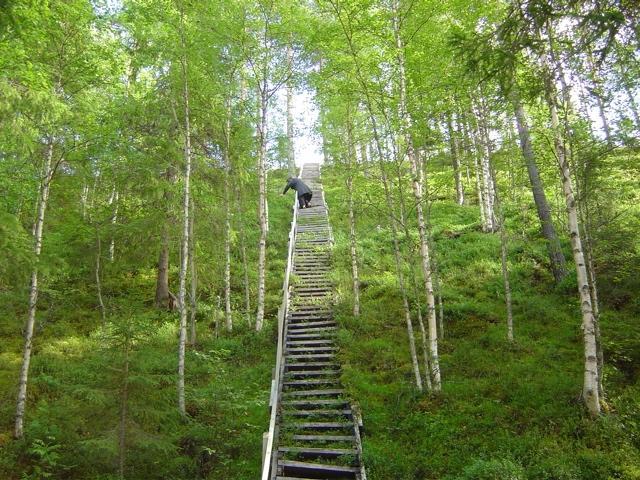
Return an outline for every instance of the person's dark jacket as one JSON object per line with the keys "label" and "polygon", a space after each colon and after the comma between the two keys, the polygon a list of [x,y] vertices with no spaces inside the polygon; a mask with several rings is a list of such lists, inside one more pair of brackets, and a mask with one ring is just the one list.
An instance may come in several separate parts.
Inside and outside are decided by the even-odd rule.
{"label": "person's dark jacket", "polygon": [[311,194],[312,192],[310,188],[303,182],[298,178],[289,178],[286,186],[283,192],[284,195],[290,188],[297,191],[297,196],[300,197],[306,194]]}

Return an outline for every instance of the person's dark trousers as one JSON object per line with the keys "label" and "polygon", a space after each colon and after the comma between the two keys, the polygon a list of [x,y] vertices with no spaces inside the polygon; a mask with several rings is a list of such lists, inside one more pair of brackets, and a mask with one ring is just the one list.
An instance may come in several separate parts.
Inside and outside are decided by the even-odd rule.
{"label": "person's dark trousers", "polygon": [[311,200],[312,199],[312,195],[311,193],[307,193],[298,197],[299,204],[299,208],[308,208]]}

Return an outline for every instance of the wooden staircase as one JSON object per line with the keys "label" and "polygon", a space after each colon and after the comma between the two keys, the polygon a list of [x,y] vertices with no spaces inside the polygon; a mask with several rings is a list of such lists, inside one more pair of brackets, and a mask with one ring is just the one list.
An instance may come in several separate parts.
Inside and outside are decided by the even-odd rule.
{"label": "wooden staircase", "polygon": [[285,297],[281,311],[282,316],[277,366],[272,392],[272,422],[267,440],[262,480],[348,479],[366,480],[361,457],[360,416],[345,397],[340,381],[340,368],[334,336],[337,329],[332,312],[333,286],[330,278],[332,237],[324,195],[320,181],[320,168],[318,164],[305,164],[300,177],[313,190],[313,196],[310,208],[293,210],[295,215],[290,240],[289,268],[285,282]]}

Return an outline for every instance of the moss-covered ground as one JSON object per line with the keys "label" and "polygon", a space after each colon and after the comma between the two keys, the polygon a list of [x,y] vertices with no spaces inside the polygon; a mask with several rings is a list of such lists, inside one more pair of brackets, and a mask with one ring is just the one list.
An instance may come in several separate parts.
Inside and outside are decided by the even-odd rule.
{"label": "moss-covered ground", "polygon": [[[445,199],[433,202],[430,210],[435,252],[438,258],[444,305],[444,337],[440,342],[442,393],[420,395],[414,386],[405,324],[392,255],[392,239],[383,214],[367,201],[377,179],[361,177],[355,194],[362,287],[362,316],[353,318],[352,307],[347,204],[344,178],[337,169],[324,169],[324,181],[336,242],[335,261],[339,296],[338,311],[344,380],[352,397],[361,405],[365,426],[364,453],[369,479],[386,479],[498,479],[599,480],[640,478],[640,328],[633,302],[615,310],[604,303],[601,322],[605,359],[606,412],[600,419],[590,419],[580,402],[583,351],[575,273],[555,287],[546,267],[546,250],[534,226],[519,209],[506,210],[509,235],[509,263],[513,292],[515,343],[506,340],[506,312],[501,274],[499,235],[480,232],[478,207],[458,205]],[[402,243],[413,252],[408,278],[420,272],[416,237]],[[634,278],[628,277],[617,289],[632,288]],[[604,283],[601,288],[606,298],[612,286]],[[563,245],[567,257],[571,259],[569,245]]]}

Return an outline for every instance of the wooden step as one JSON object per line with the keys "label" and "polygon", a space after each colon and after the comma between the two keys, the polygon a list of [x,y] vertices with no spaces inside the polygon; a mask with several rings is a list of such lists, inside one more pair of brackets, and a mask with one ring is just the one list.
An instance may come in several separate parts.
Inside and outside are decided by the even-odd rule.
{"label": "wooden step", "polygon": [[320,309],[320,308],[313,309],[307,308],[302,309],[291,310],[287,312],[287,316],[292,316],[315,315],[322,315],[329,316],[333,314],[333,310],[325,308]]}
{"label": "wooden step", "polygon": [[335,442],[344,441],[351,442],[355,441],[355,435],[315,435],[297,434],[292,435],[292,439],[297,441],[328,442]]}
{"label": "wooden step", "polygon": [[284,474],[287,475],[291,474],[296,475],[312,475],[311,478],[321,479],[344,478],[344,474],[349,474],[351,478],[355,478],[360,471],[359,467],[346,466],[326,464],[287,460],[278,460],[278,469],[282,468]]}
{"label": "wooden step", "polygon": [[357,455],[357,451],[354,449],[322,448],[314,447],[281,447],[277,450],[281,453],[295,454],[302,457],[309,458],[316,458],[320,457],[329,458],[336,458],[345,455]]}
{"label": "wooden step", "polygon": [[338,347],[328,346],[323,347],[317,346],[313,347],[298,347],[286,348],[285,352],[289,354],[304,354],[308,353],[312,354],[317,353],[329,353],[338,351]]}
{"label": "wooden step", "polygon": [[[321,326],[305,328],[302,328],[298,330],[294,329],[292,330],[293,325],[289,325],[289,330],[287,334],[287,339],[294,339],[325,338],[331,338],[335,337],[335,332],[338,327]],[[306,327],[305,323],[299,323],[300,326]]]}
{"label": "wooden step", "polygon": [[301,370],[303,371],[287,372],[285,374],[288,378],[295,377],[317,377],[329,375],[337,375],[341,372],[338,370]]}
{"label": "wooden step", "polygon": [[290,407],[300,408],[307,409],[313,409],[315,408],[322,409],[329,406],[346,408],[349,407],[349,403],[347,401],[339,399],[301,399],[297,400],[292,400],[284,401],[283,404]]}
{"label": "wooden step", "polygon": [[288,426],[302,430],[335,430],[354,429],[354,423],[330,422],[296,422],[294,423],[289,423]]}
{"label": "wooden step", "polygon": [[333,327],[338,326],[336,322],[330,315],[314,316],[309,315],[308,318],[301,317],[297,317],[291,318],[287,317],[287,326],[293,329],[316,328]]}
{"label": "wooden step", "polygon": [[309,379],[287,380],[283,381],[283,386],[294,387],[316,387],[320,385],[335,386],[339,386],[339,379],[335,378],[315,379]]}
{"label": "wooden step", "polygon": [[289,363],[285,364],[285,371],[294,371],[310,369],[339,369],[340,367],[337,363],[327,362],[301,362],[297,363]]}
{"label": "wooden step", "polygon": [[336,342],[331,339],[319,339],[297,340],[288,340],[287,338],[286,345],[289,346],[298,346],[321,345],[332,345]]}
{"label": "wooden step", "polygon": [[344,393],[344,389],[323,389],[321,390],[308,390],[298,391],[284,392],[283,395],[288,397],[313,396],[325,396],[323,397],[332,396],[339,396]]}
{"label": "wooden step", "polygon": [[295,416],[336,416],[342,416],[350,418],[352,415],[352,409],[315,409],[307,410],[291,409],[289,410],[285,410],[281,413],[284,415]]}
{"label": "wooden step", "polygon": [[295,360],[307,358],[322,359],[331,359],[335,358],[335,354],[331,353],[316,353],[311,352],[307,353],[298,353],[287,355],[287,359]]}

